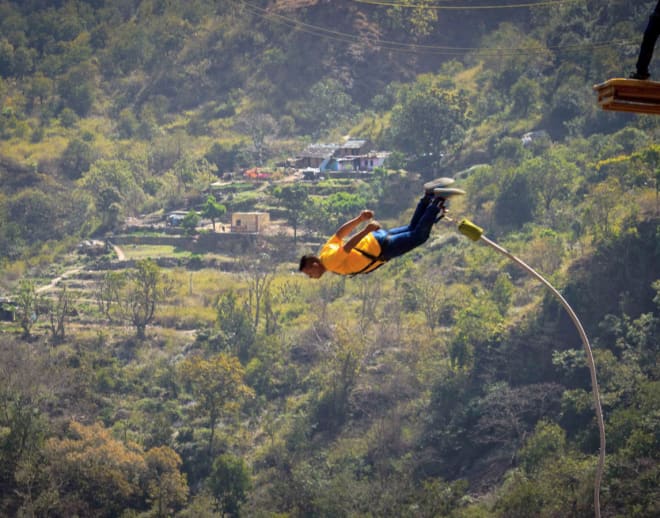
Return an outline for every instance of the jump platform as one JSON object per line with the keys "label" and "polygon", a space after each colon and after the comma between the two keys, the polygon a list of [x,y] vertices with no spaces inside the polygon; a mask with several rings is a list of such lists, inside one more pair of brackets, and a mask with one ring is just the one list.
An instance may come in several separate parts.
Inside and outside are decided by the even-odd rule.
{"label": "jump platform", "polygon": [[642,80],[619,78],[614,78],[600,84],[594,85],[593,88],[598,94],[598,102],[603,110],[651,114],[660,114],[660,82],[646,80]]}

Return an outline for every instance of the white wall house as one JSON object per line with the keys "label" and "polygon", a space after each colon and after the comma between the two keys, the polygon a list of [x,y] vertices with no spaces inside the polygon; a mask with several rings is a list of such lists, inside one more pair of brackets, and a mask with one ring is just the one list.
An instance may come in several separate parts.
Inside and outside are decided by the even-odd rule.
{"label": "white wall house", "polygon": [[259,233],[265,229],[270,225],[270,217],[269,213],[263,212],[236,212],[232,214],[231,221],[231,232]]}

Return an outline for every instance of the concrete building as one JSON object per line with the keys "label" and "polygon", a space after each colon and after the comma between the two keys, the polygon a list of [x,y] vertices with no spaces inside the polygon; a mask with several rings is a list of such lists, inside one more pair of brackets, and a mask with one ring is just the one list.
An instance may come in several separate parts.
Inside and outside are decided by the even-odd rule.
{"label": "concrete building", "polygon": [[270,225],[270,217],[269,213],[263,212],[236,212],[232,214],[231,221],[231,232],[254,233],[260,233]]}

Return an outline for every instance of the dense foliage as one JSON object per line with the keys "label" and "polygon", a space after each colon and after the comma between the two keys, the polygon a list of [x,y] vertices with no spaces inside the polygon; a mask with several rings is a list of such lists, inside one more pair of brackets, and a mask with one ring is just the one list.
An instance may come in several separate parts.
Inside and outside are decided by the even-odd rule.
{"label": "dense foliage", "polygon": [[[594,347],[608,440],[601,500],[603,515],[651,517],[660,514],[660,371],[659,127],[657,118],[600,112],[591,85],[631,70],[651,2],[561,2],[506,9],[469,9],[484,3],[464,0],[458,11],[432,3],[304,0],[251,1],[223,0],[0,0],[0,295],[10,294],[15,322],[0,322],[0,516],[405,516],[438,517],[593,516],[593,481],[599,445],[589,375],[579,337],[560,305],[520,269],[486,247],[469,242],[442,223],[425,246],[367,276],[350,279],[327,276],[317,282],[292,274],[297,256],[366,206],[387,226],[407,219],[423,180],[439,175],[454,176],[469,195],[452,206],[451,215],[467,216],[552,281],[577,310]],[[391,153],[386,166],[358,179],[292,180],[285,161],[312,142],[335,142],[348,133]],[[174,208],[184,212],[183,231],[168,259],[127,241],[128,261],[104,249],[100,257],[84,259],[73,251],[80,239],[99,238],[104,245],[129,233],[133,220],[161,220]],[[282,234],[239,242],[221,254],[203,247],[204,238],[229,226],[232,211],[266,209],[286,225]],[[268,183],[242,182],[239,172],[258,166],[273,172]],[[140,232],[169,233],[146,224]],[[200,231],[200,216],[211,223]]]}

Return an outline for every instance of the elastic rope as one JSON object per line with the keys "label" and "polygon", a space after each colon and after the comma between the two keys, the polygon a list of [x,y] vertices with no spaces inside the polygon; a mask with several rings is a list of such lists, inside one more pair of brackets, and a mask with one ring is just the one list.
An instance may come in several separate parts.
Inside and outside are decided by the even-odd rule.
{"label": "elastic rope", "polygon": [[590,371],[593,399],[599,431],[600,441],[599,456],[594,483],[594,506],[596,518],[601,518],[600,503],[600,490],[604,469],[606,446],[605,428],[600,395],[597,379],[595,363],[592,350],[586,333],[576,314],[566,300],[554,286],[530,266],[501,246],[483,235],[483,229],[468,220],[463,220],[458,226],[459,231],[474,241],[481,240],[492,248],[509,258],[541,282],[555,295],[569,315],[577,330],[584,347],[587,358],[587,365]]}

